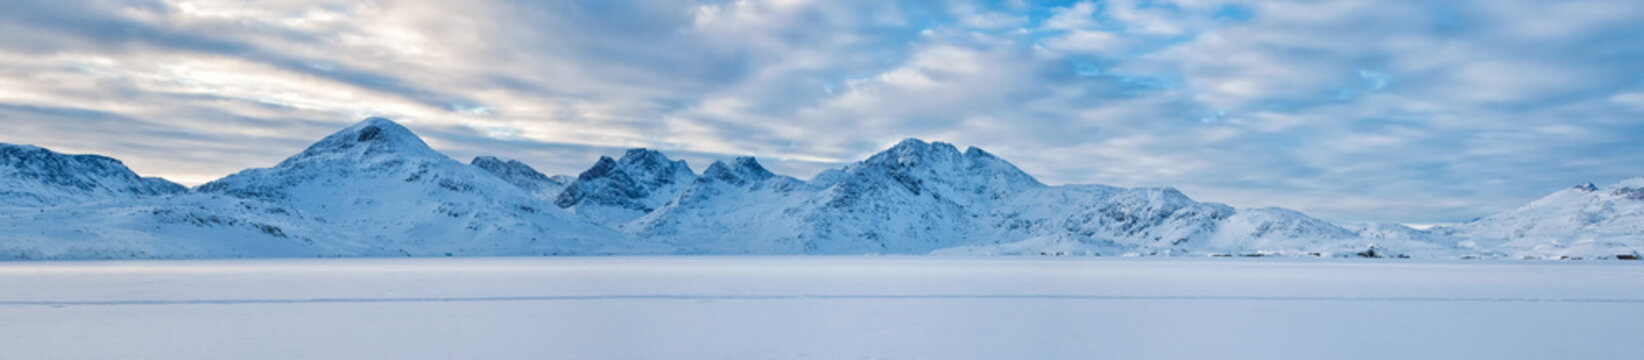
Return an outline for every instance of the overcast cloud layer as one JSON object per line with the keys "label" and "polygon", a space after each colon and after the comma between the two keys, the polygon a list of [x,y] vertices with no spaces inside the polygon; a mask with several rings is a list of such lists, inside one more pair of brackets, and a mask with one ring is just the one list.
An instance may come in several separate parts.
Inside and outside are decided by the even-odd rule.
{"label": "overcast cloud layer", "polygon": [[1610,182],[1644,172],[1644,1],[1158,1],[1040,2],[748,0],[736,1],[135,1],[8,0],[0,6],[0,142],[34,144],[64,152],[110,154],[141,172],[195,185],[247,167],[266,167],[367,114],[393,117],[424,136],[433,147],[461,160],[484,153],[517,158],[550,173],[573,174],[625,147],[652,147],[689,160],[699,172],[712,159],[753,153],[778,172],[801,178],[866,157],[908,136],[980,147],[1012,161],[1045,182],[1178,187],[1195,198],[1246,207],[1284,206],[1343,221],[1452,222],[1501,211],[1581,181]]}

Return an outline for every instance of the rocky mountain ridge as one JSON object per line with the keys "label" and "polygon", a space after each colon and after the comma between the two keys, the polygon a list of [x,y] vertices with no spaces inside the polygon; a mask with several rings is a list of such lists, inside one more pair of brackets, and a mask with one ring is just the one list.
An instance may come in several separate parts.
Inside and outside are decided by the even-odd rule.
{"label": "rocky mountain ridge", "polygon": [[36,147],[0,144],[0,205],[0,258],[20,259],[661,254],[855,254],[1406,257],[1437,258],[1635,258],[1644,244],[1644,177],[1604,187],[1588,184],[1561,191],[1517,210],[1450,227],[1419,230],[1395,224],[1342,225],[1280,208],[1241,209],[1222,204],[1199,202],[1172,188],[1122,188],[1100,185],[1045,185],[1000,157],[974,147],[961,151],[951,144],[908,139],[856,163],[803,180],[770,172],[751,156],[713,162],[698,175],[684,162],[650,149],[630,149],[618,158],[602,157],[575,178],[546,176],[519,161],[481,155],[465,165],[433,150],[407,128],[384,118],[368,118],[322,139],[273,167],[245,170],[191,189],[162,180],[139,177],[114,159],[91,155],[63,155]]}

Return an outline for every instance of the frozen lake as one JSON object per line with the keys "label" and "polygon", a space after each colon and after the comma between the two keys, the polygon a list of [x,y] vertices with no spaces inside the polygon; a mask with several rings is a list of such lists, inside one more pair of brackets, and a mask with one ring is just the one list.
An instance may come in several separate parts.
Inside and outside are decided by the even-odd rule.
{"label": "frozen lake", "polygon": [[1268,359],[1641,358],[1644,347],[1644,262],[1425,262],[1379,260],[852,257],[611,257],[607,258],[513,258],[54,262],[0,263],[0,359],[102,358],[139,359],[449,358],[595,359],[866,358]]}

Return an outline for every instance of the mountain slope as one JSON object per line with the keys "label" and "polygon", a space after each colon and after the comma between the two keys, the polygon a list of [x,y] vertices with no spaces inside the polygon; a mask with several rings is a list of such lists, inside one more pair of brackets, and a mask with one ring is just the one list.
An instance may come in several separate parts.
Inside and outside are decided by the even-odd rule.
{"label": "mountain slope", "polygon": [[140,177],[118,160],[98,155],[70,155],[57,153],[44,148],[0,143],[0,207],[46,207],[90,202],[124,200],[144,197],[182,193],[187,191],[186,187],[158,178]]}
{"label": "mountain slope", "polygon": [[664,206],[623,226],[625,231],[637,237],[655,240],[675,253],[692,254],[757,254],[794,253],[800,224],[786,209],[797,207],[811,190],[800,180],[772,174],[750,157],[734,159],[735,166],[717,160],[712,164],[676,198]]}
{"label": "mountain slope", "polygon": [[334,237],[325,224],[294,210],[260,201],[231,199],[194,194],[179,196],[61,206],[37,211],[0,212],[0,240],[0,259],[45,260],[184,258],[302,257],[360,256],[324,245],[321,241]]}
{"label": "mountain slope", "polygon": [[569,183],[563,178],[549,177],[535,170],[529,166],[517,160],[503,160],[493,156],[479,156],[470,161],[471,165],[486,171],[540,198],[551,200],[556,199]]}
{"label": "mountain slope", "polygon": [[257,202],[231,201],[189,193],[185,187],[162,179],[139,177],[115,159],[94,155],[64,155],[36,147],[0,144],[0,185],[4,204],[0,208],[0,259],[98,259],[273,256],[318,256],[324,253],[311,247],[301,230],[310,227],[306,219],[282,210],[275,211]]}
{"label": "mountain slope", "polygon": [[1515,257],[1556,258],[1564,257],[1607,258],[1622,255],[1637,256],[1644,248],[1644,177],[1624,180],[1612,185],[1601,187],[1586,183],[1556,192],[1516,209],[1455,226],[1434,230],[1466,240],[1463,245],[1482,252],[1494,252]]}

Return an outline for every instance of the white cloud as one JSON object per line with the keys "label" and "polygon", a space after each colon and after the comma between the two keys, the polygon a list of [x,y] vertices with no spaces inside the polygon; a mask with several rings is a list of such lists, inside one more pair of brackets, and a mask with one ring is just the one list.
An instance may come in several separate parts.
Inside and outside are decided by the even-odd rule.
{"label": "white cloud", "polygon": [[1050,50],[1075,53],[1081,53],[1102,56],[1119,56],[1127,48],[1131,41],[1120,35],[1102,31],[1073,30],[1063,35],[1049,38],[1043,41],[1043,45]]}
{"label": "white cloud", "polygon": [[1098,8],[1096,3],[1091,1],[1081,1],[1069,7],[1055,9],[1052,16],[1041,24],[1042,28],[1053,30],[1073,30],[1094,28],[1098,26],[1094,19],[1094,16]]}
{"label": "white cloud", "polygon": [[[802,176],[866,156],[906,136],[985,147],[1052,183],[1093,182],[1132,186],[1178,186],[1198,198],[1250,206],[1285,205],[1338,218],[1425,222],[1462,220],[1539,195],[1549,185],[1644,174],[1617,164],[1644,163],[1632,148],[1644,134],[1644,96],[1638,95],[1643,40],[1632,20],[1644,17],[1644,6],[1618,2],[1463,1],[1459,2],[1287,1],[1252,3],[1213,0],[1081,2],[1049,8],[1033,3],[746,0],[708,3],[688,0],[418,2],[174,1],[153,6],[129,3],[21,0],[0,17],[0,33],[31,35],[0,37],[0,116],[8,125],[0,140],[114,155],[145,173],[199,182],[249,166],[266,166],[360,115],[383,114],[405,121],[451,155],[511,154],[553,173],[577,173],[597,156],[631,145],[665,149],[700,164],[716,156],[760,154],[776,171]],[[1229,7],[1249,11],[1249,19],[1218,18]]]}

